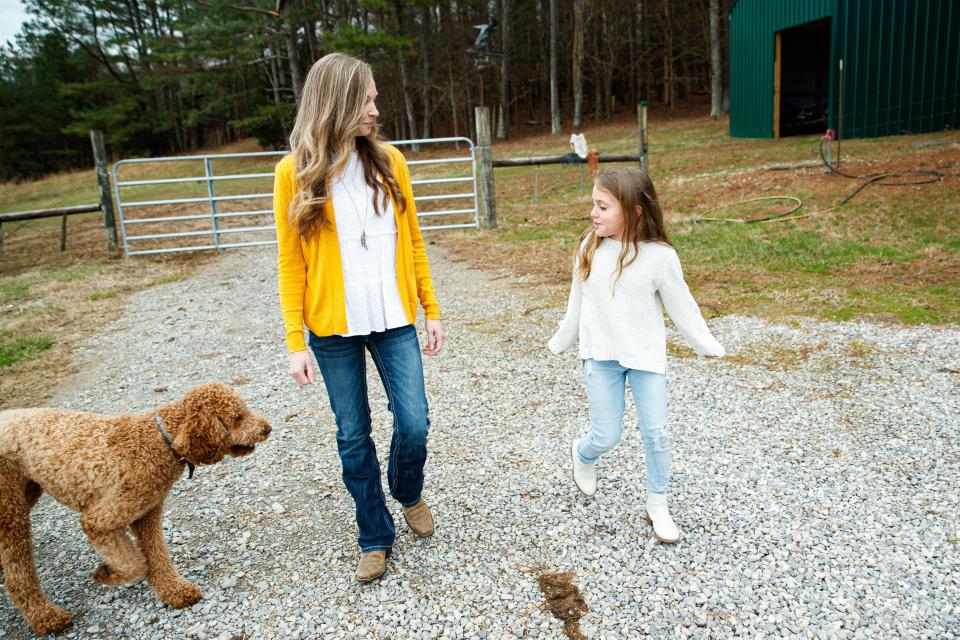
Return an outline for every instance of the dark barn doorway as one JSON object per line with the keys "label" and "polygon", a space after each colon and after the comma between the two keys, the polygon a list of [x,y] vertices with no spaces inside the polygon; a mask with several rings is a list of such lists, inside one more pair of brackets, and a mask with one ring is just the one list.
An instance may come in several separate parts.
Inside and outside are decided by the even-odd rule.
{"label": "dark barn doorway", "polygon": [[776,73],[779,80],[779,91],[774,103],[775,137],[820,133],[827,129],[829,90],[831,19],[827,18],[776,33],[777,47]]}

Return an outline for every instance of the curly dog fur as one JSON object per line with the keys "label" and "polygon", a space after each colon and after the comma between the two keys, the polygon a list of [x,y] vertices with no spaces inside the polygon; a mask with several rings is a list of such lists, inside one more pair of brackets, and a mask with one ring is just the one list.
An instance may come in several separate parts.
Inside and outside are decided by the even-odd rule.
{"label": "curly dog fur", "polygon": [[[182,475],[186,462],[210,465],[226,457],[246,455],[268,436],[272,428],[265,419],[252,413],[234,389],[218,384],[207,384],[190,389],[182,399],[165,404],[146,414],[113,416],[53,409],[8,410],[0,412],[0,566],[3,570],[6,588],[35,633],[42,634],[60,631],[70,623],[71,614],[53,604],[41,590],[34,561],[29,512],[44,491],[79,514],[83,531],[104,562],[92,573],[93,580],[106,585],[133,583],[145,577],[163,601],[177,608],[192,605],[201,599],[201,590],[178,574],[170,559],[162,531],[162,504],[173,483]],[[174,442],[170,448],[155,422],[158,414]],[[128,527],[136,535],[136,545],[128,535]]]}

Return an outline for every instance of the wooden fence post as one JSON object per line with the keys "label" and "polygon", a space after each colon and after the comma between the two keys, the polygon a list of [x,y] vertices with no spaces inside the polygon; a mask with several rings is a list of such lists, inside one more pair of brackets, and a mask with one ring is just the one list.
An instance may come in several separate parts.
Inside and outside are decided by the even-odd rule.
{"label": "wooden fence post", "polygon": [[100,206],[103,212],[108,248],[111,254],[116,254],[118,250],[118,241],[108,169],[108,161],[103,139],[103,133],[99,130],[91,130],[90,135],[96,166],[96,173],[99,190]]}
{"label": "wooden fence post", "polygon": [[490,111],[488,107],[478,105],[475,109],[479,179],[481,207],[481,228],[490,229],[497,227],[494,186],[493,163],[491,140],[491,134]]}

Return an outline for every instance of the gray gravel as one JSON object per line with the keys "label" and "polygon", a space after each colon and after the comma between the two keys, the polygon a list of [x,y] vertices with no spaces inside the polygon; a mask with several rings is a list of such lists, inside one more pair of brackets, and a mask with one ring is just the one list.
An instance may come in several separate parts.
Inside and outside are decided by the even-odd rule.
{"label": "gray gravel", "polygon": [[[672,510],[685,535],[675,547],[658,544],[643,519],[644,473],[634,410],[628,409],[624,442],[599,464],[599,493],[591,500],[578,495],[569,478],[569,442],[587,426],[586,404],[576,355],[550,356],[544,346],[561,314],[532,284],[467,268],[431,246],[431,259],[449,337],[443,354],[425,362],[432,421],[426,495],[437,517],[437,535],[424,542],[405,529],[398,505],[392,505],[400,534],[384,580],[362,587],[352,580],[357,557],[351,500],[340,482],[333,421],[321,386],[301,390],[287,377],[272,250],[226,253],[191,280],[159,286],[133,296],[122,318],[77,352],[85,372],[66,384],[55,405],[106,412],[143,411],[204,381],[231,382],[275,426],[274,435],[253,456],[199,469],[194,481],[180,480],[168,500],[165,529],[176,566],[203,589],[205,599],[188,610],[168,610],[145,584],[110,590],[88,579],[98,560],[82,536],[77,516],[45,496],[33,516],[42,587],[75,616],[68,638],[436,638],[563,638],[562,624],[543,608],[536,577],[544,571],[572,570],[591,611],[581,622],[588,638],[661,637],[956,638],[960,627],[960,328],[918,328],[797,320],[781,324],[730,315],[709,323],[732,356],[721,361],[671,357],[669,379],[670,423],[674,439]],[[6,595],[0,597],[0,638],[29,638],[28,629]],[[380,385],[372,383],[376,441],[382,457],[388,446],[389,419]]]}

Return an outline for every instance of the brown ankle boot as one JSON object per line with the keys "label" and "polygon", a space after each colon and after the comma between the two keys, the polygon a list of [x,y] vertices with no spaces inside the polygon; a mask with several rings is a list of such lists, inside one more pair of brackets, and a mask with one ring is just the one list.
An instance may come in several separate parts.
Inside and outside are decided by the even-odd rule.
{"label": "brown ankle boot", "polygon": [[386,566],[387,550],[375,550],[361,554],[357,569],[356,578],[361,583],[373,581],[383,576],[386,570]]}
{"label": "brown ankle boot", "polygon": [[434,524],[432,515],[428,506],[424,500],[420,499],[417,503],[409,507],[403,507],[404,517],[409,527],[419,536],[423,538],[431,536],[434,532]]}

